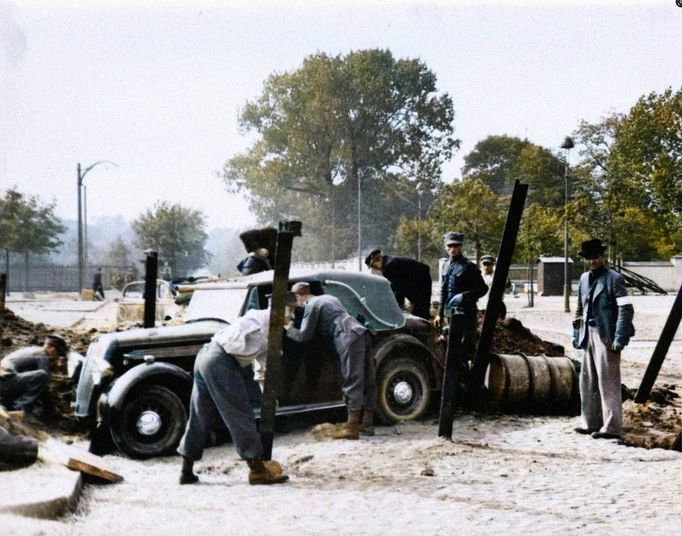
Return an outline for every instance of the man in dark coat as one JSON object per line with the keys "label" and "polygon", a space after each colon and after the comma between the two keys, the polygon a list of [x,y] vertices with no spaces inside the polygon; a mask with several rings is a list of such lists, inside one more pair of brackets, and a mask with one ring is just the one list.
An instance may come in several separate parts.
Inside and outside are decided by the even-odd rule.
{"label": "man in dark coat", "polygon": [[375,273],[382,275],[389,280],[399,306],[404,310],[406,297],[412,304],[412,310],[413,314],[427,320],[431,320],[430,309],[432,290],[432,281],[429,266],[412,258],[403,256],[392,256],[382,255],[380,249],[376,249],[369,254],[365,260],[366,265]]}
{"label": "man in dark coat", "polygon": [[578,287],[578,301],[576,311],[574,347],[582,349],[582,359],[579,385],[581,397],[581,426],[575,429],[577,433],[590,434],[594,438],[620,439],[622,432],[622,410],[620,364],[621,351],[628,343],[634,331],[632,324],[634,310],[622,276],[617,272],[606,267],[604,254],[606,247],[598,238],[582,242],[580,254],[584,258],[589,271],[582,274]]}
{"label": "man in dark coat", "polygon": [[272,269],[268,260],[269,252],[267,248],[259,248],[250,254],[240,262],[237,266],[238,269],[242,275],[250,275],[265,271]]}
{"label": "man in dark coat", "polygon": [[464,350],[460,355],[463,361],[458,364],[460,369],[460,377],[465,378],[469,370],[469,360],[473,359],[476,343],[477,321],[477,300],[487,293],[488,288],[477,266],[462,254],[463,233],[449,232],[444,235],[444,244],[449,255],[449,259],[443,269],[443,276],[441,284],[441,296],[438,315],[435,321],[436,325],[441,325],[447,316],[449,320],[451,313],[463,313],[464,330],[461,344]]}

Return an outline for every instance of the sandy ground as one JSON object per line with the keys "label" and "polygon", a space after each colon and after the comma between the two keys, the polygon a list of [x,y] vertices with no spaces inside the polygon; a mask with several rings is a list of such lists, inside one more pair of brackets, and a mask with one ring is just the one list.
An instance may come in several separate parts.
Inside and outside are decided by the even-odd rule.
{"label": "sandy ground", "polygon": [[[640,534],[645,533],[682,534],[681,453],[666,450],[634,448],[573,433],[578,417],[494,416],[461,414],[455,418],[452,442],[438,437],[435,420],[377,428],[377,436],[356,441],[319,441],[306,429],[275,437],[274,458],[282,462],[291,479],[286,485],[250,487],[246,481],[247,469],[230,444],[210,449],[196,467],[202,481],[196,486],[178,486],[179,459],[174,457],[143,461],[108,455],[107,460],[126,480],[116,485],[88,486],[78,511],[59,521],[18,521],[16,526],[3,523],[2,534],[149,534],[335,534],[425,534]],[[675,297],[634,296],[636,336],[623,355],[623,382],[630,387],[637,387]],[[570,356],[570,313],[564,313],[562,298],[537,298],[532,310],[524,297],[507,299],[509,313],[541,337],[564,345]],[[682,383],[682,336],[678,331],[657,383]]]}

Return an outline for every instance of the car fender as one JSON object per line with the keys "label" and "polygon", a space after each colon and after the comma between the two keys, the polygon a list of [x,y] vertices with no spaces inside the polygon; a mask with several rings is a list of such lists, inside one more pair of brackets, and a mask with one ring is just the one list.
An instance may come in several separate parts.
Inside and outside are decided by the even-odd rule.
{"label": "car fender", "polygon": [[151,383],[184,389],[191,393],[193,380],[190,374],[176,365],[159,362],[141,364],[132,368],[117,379],[107,394],[107,401],[106,408],[109,419],[115,418],[116,414],[121,410],[127,395],[140,384]]}
{"label": "car fender", "polygon": [[427,346],[414,336],[405,334],[395,334],[379,341],[374,348],[374,356],[376,369],[380,370],[384,362],[391,353],[397,350],[403,355],[421,362],[427,367],[431,383],[435,383],[429,362],[429,360],[435,358]]}

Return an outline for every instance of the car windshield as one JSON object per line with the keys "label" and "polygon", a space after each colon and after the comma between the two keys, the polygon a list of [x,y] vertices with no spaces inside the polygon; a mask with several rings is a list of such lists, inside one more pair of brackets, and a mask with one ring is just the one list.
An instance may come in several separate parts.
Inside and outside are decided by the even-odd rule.
{"label": "car windshield", "polygon": [[184,320],[188,322],[195,320],[210,318],[220,319],[230,323],[237,319],[248,289],[244,287],[239,288],[224,288],[198,289],[194,290],[193,294],[184,316]]}

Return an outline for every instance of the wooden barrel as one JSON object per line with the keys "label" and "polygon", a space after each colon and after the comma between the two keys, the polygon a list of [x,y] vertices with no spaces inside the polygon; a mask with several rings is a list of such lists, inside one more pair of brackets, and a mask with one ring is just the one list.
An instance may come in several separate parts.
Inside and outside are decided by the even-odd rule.
{"label": "wooden barrel", "polygon": [[522,354],[492,354],[487,376],[487,384],[492,408],[504,412],[516,412],[538,414],[571,414],[575,413],[578,378],[572,362],[566,357],[529,356]]}

